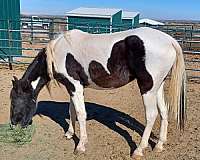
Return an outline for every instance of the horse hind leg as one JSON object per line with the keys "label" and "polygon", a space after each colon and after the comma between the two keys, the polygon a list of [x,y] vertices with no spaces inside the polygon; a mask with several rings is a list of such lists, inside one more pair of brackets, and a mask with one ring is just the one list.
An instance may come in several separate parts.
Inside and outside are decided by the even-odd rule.
{"label": "horse hind leg", "polygon": [[69,113],[70,115],[69,123],[69,127],[68,130],[65,134],[65,135],[67,139],[71,139],[73,136],[75,132],[75,128],[76,116],[75,108],[73,103],[70,97]]}
{"label": "horse hind leg", "polygon": [[164,82],[163,82],[160,87],[158,91],[157,96],[158,107],[161,118],[160,132],[159,139],[158,143],[156,145],[154,150],[157,152],[161,152],[163,149],[163,145],[165,141],[166,143],[167,138],[167,134],[168,120],[168,111],[167,107],[165,103],[164,94]]}
{"label": "horse hind leg", "polygon": [[135,151],[134,150],[133,158],[135,158],[143,156],[143,150],[148,146],[148,142],[152,128],[156,119],[158,113],[157,104],[157,100],[155,92],[152,92],[150,91],[142,95],[145,108],[146,116],[146,125],[145,129],[143,133],[142,139],[139,145]]}

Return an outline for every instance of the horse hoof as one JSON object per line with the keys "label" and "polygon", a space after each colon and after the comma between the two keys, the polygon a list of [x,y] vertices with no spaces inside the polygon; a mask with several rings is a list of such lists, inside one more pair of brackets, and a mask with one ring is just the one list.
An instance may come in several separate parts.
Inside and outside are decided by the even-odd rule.
{"label": "horse hoof", "polygon": [[137,155],[133,154],[132,157],[133,160],[142,160],[143,158],[143,156],[139,155]]}
{"label": "horse hoof", "polygon": [[74,151],[74,155],[78,156],[86,153],[84,152],[86,151],[76,149]]}
{"label": "horse hoof", "polygon": [[155,147],[153,151],[157,153],[161,153],[163,150],[163,148],[157,147]]}
{"label": "horse hoof", "polygon": [[68,130],[65,134],[65,136],[68,140],[72,138],[74,134],[69,131]]}

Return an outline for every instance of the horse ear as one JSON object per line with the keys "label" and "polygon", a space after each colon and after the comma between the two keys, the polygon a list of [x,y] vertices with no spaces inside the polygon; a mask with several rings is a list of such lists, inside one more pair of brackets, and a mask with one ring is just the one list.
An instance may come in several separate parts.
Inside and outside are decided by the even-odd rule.
{"label": "horse ear", "polygon": [[14,78],[14,80],[12,80],[13,89],[18,92],[19,87],[19,83],[17,79]]}
{"label": "horse ear", "polygon": [[13,79],[12,81],[13,87],[16,87],[18,79],[16,76],[13,76],[14,81]]}

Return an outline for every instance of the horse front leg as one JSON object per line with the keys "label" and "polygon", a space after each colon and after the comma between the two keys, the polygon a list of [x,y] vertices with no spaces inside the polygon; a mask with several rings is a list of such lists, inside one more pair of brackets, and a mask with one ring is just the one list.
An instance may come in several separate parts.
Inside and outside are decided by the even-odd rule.
{"label": "horse front leg", "polygon": [[148,92],[145,94],[143,94],[143,100],[145,108],[146,116],[146,126],[143,134],[142,139],[139,145],[136,150],[135,150],[133,154],[133,158],[137,158],[143,156],[143,150],[148,146],[148,142],[152,128],[156,119],[158,113],[157,104],[156,94]]}
{"label": "horse front leg", "polygon": [[70,116],[69,121],[69,126],[68,130],[65,134],[65,135],[67,139],[71,139],[73,136],[75,132],[75,128],[76,116],[75,108],[73,102],[71,98],[70,99],[69,112]]}
{"label": "horse front leg", "polygon": [[75,153],[80,152],[85,152],[85,144],[88,142],[86,128],[86,113],[84,99],[83,90],[83,86],[80,84],[75,84],[75,92],[73,92],[73,96],[71,96],[72,102],[73,102],[77,117],[80,127],[80,140],[75,151]]}

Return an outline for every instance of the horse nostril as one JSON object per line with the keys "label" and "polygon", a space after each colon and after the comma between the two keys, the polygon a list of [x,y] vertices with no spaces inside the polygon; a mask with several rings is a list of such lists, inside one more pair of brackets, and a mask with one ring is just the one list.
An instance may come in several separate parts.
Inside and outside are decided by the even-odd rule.
{"label": "horse nostril", "polygon": [[30,120],[29,125],[32,125],[32,122],[34,121]]}
{"label": "horse nostril", "polygon": [[14,125],[16,125],[18,123],[15,121],[16,120],[12,118],[11,120],[11,124]]}
{"label": "horse nostril", "polygon": [[17,123],[21,121],[21,117],[17,117],[16,120]]}
{"label": "horse nostril", "polygon": [[20,113],[18,114],[14,117],[12,117],[14,118],[10,121],[15,125],[21,121],[23,117],[24,116]]}

